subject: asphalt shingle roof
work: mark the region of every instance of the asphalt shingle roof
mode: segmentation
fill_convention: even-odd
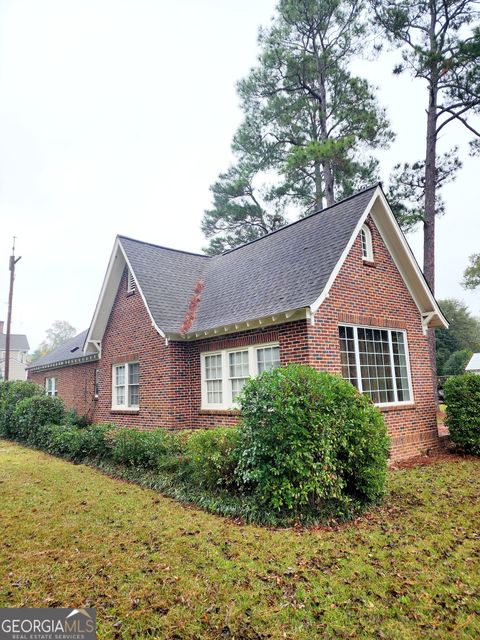
[[[27,336],[23,334],[10,334],[10,347],[11,351],[29,351],[29,346]],[[0,350],[5,350],[6,334],[1,333],[0,336]]]
[[[157,326],[167,333],[179,333],[196,285],[201,279],[204,283],[194,322],[188,332],[200,331],[310,306],[321,293],[349,241],[377,186],[377,184],[328,208],[295,222],[252,242],[218,256],[212,257],[181,252],[123,237],[119,238]]]
[[[85,330],[76,336],[64,342],[55,349],[47,354],[32,362],[28,368],[35,368],[54,364],[58,362],[64,362],[73,361],[77,359],[82,358],[86,355],[94,355],[95,351],[88,351],[84,354],[83,349],[88,330]]]

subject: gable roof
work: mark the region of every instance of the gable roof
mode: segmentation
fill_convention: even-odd
[[[205,275],[205,287],[191,331],[204,331],[208,329],[309,307],[323,290],[358,222],[369,202],[376,187],[372,187],[335,205],[297,221],[252,242],[225,253],[213,260]]]
[[[124,268],[130,269],[154,326],[161,335],[173,339],[194,338],[211,332],[240,330],[253,321],[256,325],[312,316],[324,300],[367,216],[372,216],[414,298],[427,326],[448,326],[398,225],[379,185],[374,185],[342,201],[237,248],[213,257],[174,250],[121,236],[117,237],[86,344],[100,344]],[[194,315],[185,335],[181,330],[189,310],[189,305],[194,305]],[[201,291],[198,301],[194,301],[194,291],[200,285]]]
[[[466,367],[466,371],[480,371],[480,353],[474,353]]]
[[[23,334],[10,334],[10,351],[29,351],[29,346],[27,336]],[[0,332],[0,350],[5,350],[6,346],[6,334]]]
[[[73,364],[98,358],[98,353],[92,349],[84,350],[85,341],[89,330],[85,330],[76,336],[64,342],[53,350],[30,364],[27,368],[30,370],[37,370]]]

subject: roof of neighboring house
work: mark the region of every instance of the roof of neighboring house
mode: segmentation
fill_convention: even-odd
[[[85,359],[95,359],[99,355],[93,350],[83,351],[84,346],[88,331],[87,329],[76,336],[62,343],[52,351],[41,357],[30,364],[28,368],[32,370],[44,368],[50,368],[61,363],[66,365],[69,364],[74,364],[78,361],[85,361]]]
[[[303,312],[303,318],[316,311],[325,298],[367,216],[372,216],[413,296],[427,326],[448,326],[398,225],[379,185],[374,185],[342,201],[237,248],[214,257],[175,250],[122,236],[117,237],[87,339],[88,345],[100,344],[125,266],[129,268],[144,300],[153,325],[161,334],[171,338],[194,337],[213,331],[229,331],[252,326],[250,322],[279,321],[279,314],[287,313],[289,318],[296,319],[292,312]]]
[[[29,346],[27,336],[23,334],[10,334],[10,351],[29,351]],[[6,346],[6,334],[0,332],[0,350],[5,350]]]
[[[466,367],[466,371],[480,371],[480,353],[474,353]]]

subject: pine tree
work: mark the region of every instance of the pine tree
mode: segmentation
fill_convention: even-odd
[[[402,62],[394,69],[395,73],[409,72],[412,76],[425,81],[427,92],[426,144],[424,160],[395,168],[393,198],[402,201],[400,216],[407,228],[422,222],[424,233],[424,273],[431,290],[435,291],[435,226],[436,216],[444,211],[438,192],[443,183],[453,179],[461,165],[454,151],[439,157],[437,146],[439,137],[452,122],[460,123],[475,135],[471,145],[472,153],[478,152],[480,132],[476,130],[468,120],[469,116],[480,113],[480,28],[472,26],[479,17],[476,0],[372,0],[377,21],[391,41],[402,48]]]
[[[377,162],[370,151],[388,145],[393,136],[384,112],[378,105],[374,90],[366,80],[352,75],[349,66],[351,59],[361,51],[367,30],[363,0],[280,0],[271,28],[260,31],[259,42],[261,51],[257,66],[237,85],[244,119],[234,137],[232,147],[237,162],[213,184],[214,206],[204,217],[202,228],[207,238],[211,239],[208,250],[213,253],[226,246],[236,246],[253,235],[258,237],[284,223],[285,207],[292,207],[303,215],[319,209],[377,179]],[[234,186],[244,185],[235,201],[235,211],[232,215],[232,199],[223,196],[231,191],[233,177]]]

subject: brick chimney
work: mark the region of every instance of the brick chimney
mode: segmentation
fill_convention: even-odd
[[[2,321],[4,320],[0,321],[0,334],[3,334],[4,332],[4,321]]]

